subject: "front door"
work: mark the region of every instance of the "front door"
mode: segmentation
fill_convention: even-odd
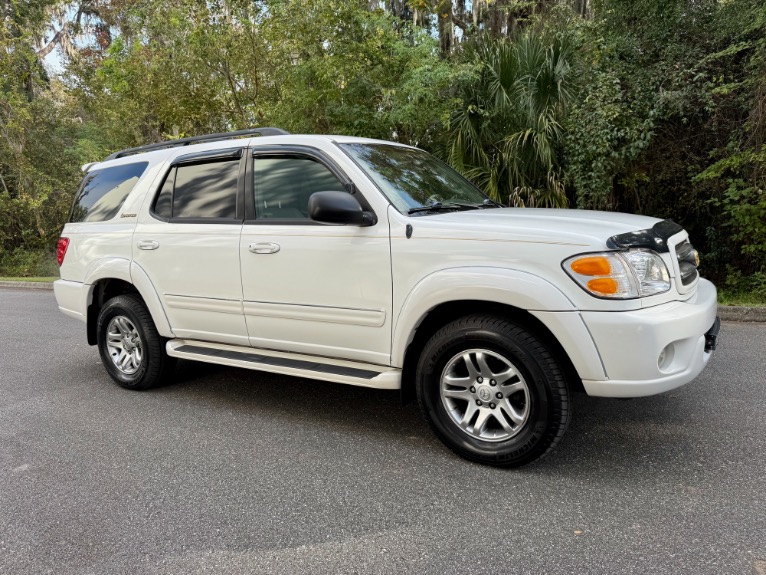
[[[250,211],[243,227],[240,250],[244,312],[251,343],[254,347],[349,359],[387,365],[390,359],[392,290],[388,223],[384,212],[376,225],[366,227],[319,224],[308,216],[308,199],[312,193],[320,191],[345,191],[350,189],[348,179],[336,164],[313,148],[290,147],[290,151],[255,149],[246,189],[246,202]]]

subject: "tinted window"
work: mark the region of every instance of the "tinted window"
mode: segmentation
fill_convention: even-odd
[[[169,219],[172,217],[172,207],[173,189],[175,180],[176,168],[172,167],[164,182],[153,208],[154,213],[164,218]]]
[[[255,157],[254,164],[254,186],[256,209],[256,214],[259,219],[308,219],[308,200],[312,193],[320,191],[345,191],[344,187],[328,168],[308,157],[292,156],[275,156]]]
[[[175,183],[173,194],[172,213],[172,218],[236,218],[236,204],[240,159],[178,166],[176,170]]]
[[[118,213],[124,201],[135,185],[147,167],[148,162],[141,162],[93,170],[86,175],[81,184],[75,199],[69,221],[74,222],[85,222],[104,221],[114,218]]]

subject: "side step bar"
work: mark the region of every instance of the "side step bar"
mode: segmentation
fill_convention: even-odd
[[[258,349],[222,344],[176,339],[168,342],[166,348],[168,355],[179,358],[281,374],[379,389],[398,390],[401,386],[401,370],[386,366],[300,354]]]

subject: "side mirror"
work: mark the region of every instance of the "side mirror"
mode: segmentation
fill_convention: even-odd
[[[335,224],[349,224],[363,226],[375,225],[377,219],[369,212],[365,212],[357,199],[352,195],[346,192],[334,191],[323,191],[314,193],[309,197],[308,207],[310,218],[319,222]]]

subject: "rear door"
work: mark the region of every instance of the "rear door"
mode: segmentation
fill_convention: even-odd
[[[142,213],[134,234],[133,258],[148,274],[162,301],[174,334],[180,337],[243,345],[249,345],[242,309],[242,290],[240,276],[239,243],[244,215],[244,170],[247,159],[243,148],[203,152],[179,157],[171,165],[153,200],[149,211]]]

